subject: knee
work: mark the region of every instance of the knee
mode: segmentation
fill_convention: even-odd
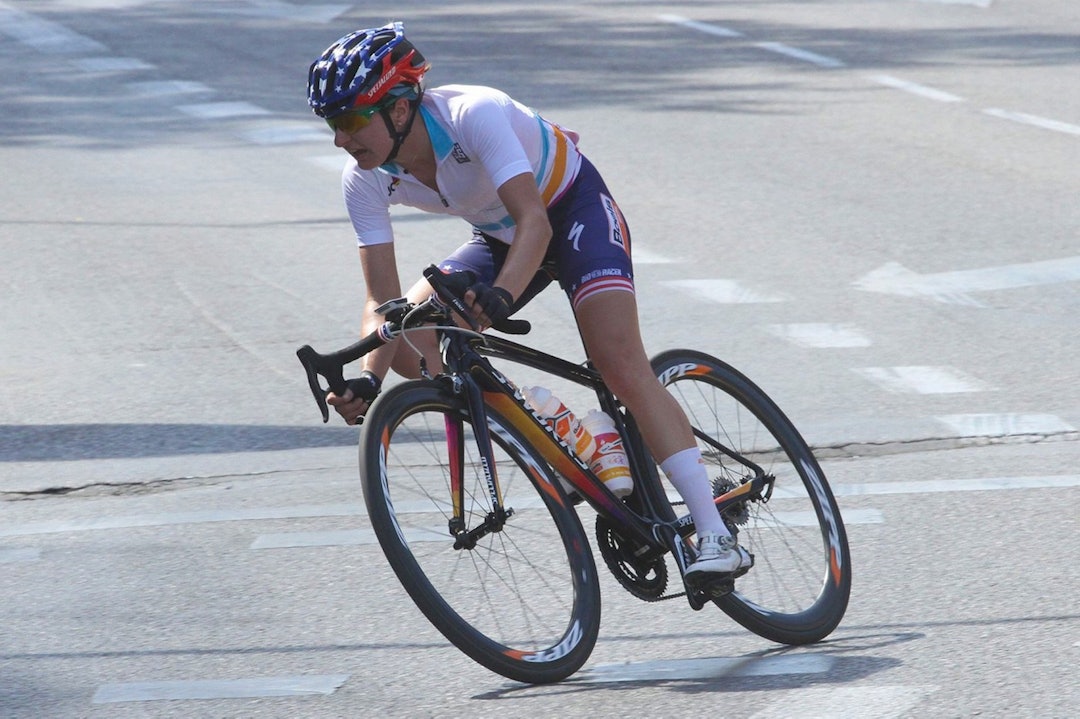
[[[626,348],[615,347],[611,350],[598,353],[592,360],[608,388],[626,404],[632,404],[635,397],[649,392],[658,382],[643,352],[630,351]]]

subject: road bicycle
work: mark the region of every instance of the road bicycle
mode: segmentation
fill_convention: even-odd
[[[323,355],[306,345],[297,351],[325,423],[329,415],[320,375],[337,395],[345,390],[344,366],[394,338],[435,331],[439,336],[443,367],[433,374],[421,363],[423,379],[407,380],[382,392],[366,412],[359,440],[360,477],[370,523],[390,565],[418,608],[443,635],[469,657],[498,674],[525,683],[557,682],[570,676],[585,664],[598,638],[601,602],[595,558],[580,515],[595,510],[595,546],[620,586],[649,603],[683,596],[694,611],[712,603],[751,632],[778,643],[796,645],[817,642],[835,630],[846,610],[851,586],[851,557],[840,511],[817,460],[794,426],[766,394],[736,369],[699,351],[675,349],[651,359],[656,375],[686,412],[713,480],[716,505],[729,528],[755,560],[745,575],[688,584],[683,575],[696,556],[694,523],[676,494],[662,479],[633,419],[588,362],[576,364],[496,335],[482,334],[457,324],[455,315],[472,322],[461,298],[471,279],[430,267],[424,273],[436,291],[430,299],[414,304],[400,298],[378,308],[385,321],[377,331],[345,349]],[[594,390],[599,407],[616,420],[636,488],[620,500],[526,402],[521,391],[492,361],[516,363]],[[528,322],[512,319],[505,332],[528,332]],[[672,566],[678,579],[668,588]]]

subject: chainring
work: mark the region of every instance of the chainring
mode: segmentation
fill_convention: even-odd
[[[634,596],[645,601],[657,601],[665,598],[664,593],[667,587],[668,571],[664,556],[658,556],[650,560],[635,556],[635,550],[642,548],[638,544],[623,537],[610,521],[598,515],[596,519],[596,536],[600,553],[609,569],[621,585]]]

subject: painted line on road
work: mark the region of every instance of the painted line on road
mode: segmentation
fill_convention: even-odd
[[[113,517],[106,517],[0,526],[0,537],[33,536],[42,534],[240,521],[255,521],[310,518],[367,516],[362,504],[335,504],[197,511]],[[961,491],[979,491],[1080,486],[1080,475],[1051,475],[1028,477],[1008,477],[955,480],[900,482],[882,482],[832,485],[835,494],[858,495]],[[851,523],[875,524],[882,522],[880,513],[874,509],[864,509],[850,515]],[[430,502],[395,504],[397,511],[403,514],[431,511]],[[316,546],[320,533],[296,533],[306,537],[307,546]],[[268,534],[263,541],[267,546],[285,536]],[[539,506],[540,500],[536,497],[535,504],[531,501],[515,502],[518,507]],[[778,513],[780,517],[787,516],[792,523],[798,521],[797,513]],[[350,534],[353,530],[345,530],[336,536],[362,538],[361,534]],[[793,496],[784,492],[782,487],[777,487],[774,494],[778,497]],[[441,534],[445,529],[438,527],[430,531]]]
[[[769,303],[783,302],[789,299],[786,295],[748,288],[736,281],[723,279],[666,280],[660,284],[697,294],[708,301],[724,304]]]
[[[40,559],[42,551],[38,548],[0,548],[0,564],[5,564],[36,561]]]
[[[911,297],[925,297],[939,302],[965,305],[975,307],[986,307],[983,303],[972,297],[970,293],[1015,289],[1080,281],[1080,255],[1056,259],[964,270],[919,274],[895,262],[888,262],[851,283],[858,290]]]
[[[811,348],[848,348],[867,347],[872,345],[872,341],[855,326],[847,324],[813,323],[797,323],[793,324],[773,324],[766,326],[769,332],[781,338],[800,346]]]
[[[146,70],[155,69],[154,65],[137,58],[127,57],[113,57],[91,57],[75,59],[72,64],[82,71],[93,73],[100,72],[112,72]]]
[[[791,58],[810,63],[823,68],[839,68],[847,65],[841,60],[777,42],[759,42],[754,45],[765,50],[786,56]]]
[[[742,33],[724,27],[697,21],[678,15],[662,14],[657,16],[661,21],[693,29],[703,33],[720,37],[731,38],[743,37]]]
[[[998,108],[983,109],[984,114],[1018,123],[1072,135],[1080,135],[1080,126],[1052,119],[1029,114],[1005,110]]]
[[[823,68],[837,68],[847,66],[844,62],[838,59],[778,42],[763,41],[754,43],[755,47],[790,58],[810,63]],[[738,38],[745,37],[743,33],[725,27],[697,21],[678,15],[662,14],[657,16],[660,21],[681,26],[718,37],[727,38]]]
[[[964,102],[962,97],[927,86],[905,80],[888,75],[873,75],[868,78],[879,84],[932,100],[949,103]]]
[[[1049,488],[1066,488],[1080,486],[1080,475],[1053,475],[1047,476],[978,478],[945,480],[918,480],[895,482],[880,482],[853,484],[832,484],[831,488],[835,496],[871,496],[901,494],[924,494],[954,492],[985,491],[1010,491]]]
[[[709,657],[693,659],[665,660],[620,664],[600,665],[582,670],[565,682],[568,684],[588,684],[733,678],[815,674],[826,674],[832,670],[836,661],[836,657],[820,654],[759,657]]]
[[[782,696],[772,698],[767,705],[751,716],[751,719],[789,719],[793,717],[858,717],[862,719],[891,719],[906,715],[939,687],[934,686],[902,686],[891,686],[849,687],[845,686],[823,687],[804,687],[784,692]]]
[[[6,35],[21,44],[49,54],[89,54],[108,52],[108,47],[88,37],[82,35],[62,25],[16,9],[6,2],[0,1],[0,34]]]
[[[333,137],[324,124],[305,122],[292,122],[284,121],[250,128],[243,131],[240,136],[253,143],[260,145],[273,145],[294,144],[310,142],[318,142],[324,144],[332,143]],[[334,157],[336,164],[336,170],[340,173],[347,157],[343,151]],[[321,164],[324,158],[312,158],[317,164]]]
[[[981,111],[987,115],[1017,123],[1071,135],[1080,135],[1080,125],[1035,115],[996,108],[986,108]],[[847,63],[840,59],[778,42],[763,41],[752,43],[755,47],[827,69],[847,67]],[[866,76],[870,81],[932,100],[947,103],[965,102],[964,98],[938,89],[885,74]],[[745,37],[743,33],[724,27],[697,21],[680,15],[662,14],[656,16],[658,20],[722,38],[738,38]],[[926,2],[973,5],[985,8],[990,6],[991,0],[922,0]]]
[[[126,83],[125,88],[128,92],[139,97],[149,98],[154,97],[162,97],[170,95],[203,93],[212,94],[216,91],[201,82],[177,80],[169,80],[167,81],[149,81]]]
[[[634,264],[668,264],[677,262],[678,261],[662,254],[641,248],[639,245],[635,244],[632,251]]]
[[[140,682],[107,684],[99,686],[93,697],[93,704],[146,701],[280,697],[291,697],[332,694],[349,679],[351,675],[299,675],[231,680],[201,680]]]
[[[1045,435],[1064,434],[1078,430],[1056,415],[1011,413],[987,414],[962,414],[939,416],[937,420],[961,436],[970,437],[992,437],[1022,435]]]
[[[918,0],[925,3],[944,4],[965,5],[969,5],[981,8],[989,8],[992,4],[994,0]]]
[[[242,101],[232,102],[215,102],[179,105],[176,109],[185,114],[200,119],[224,119],[236,117],[272,115],[271,111],[248,102]]]
[[[270,533],[257,536],[249,548],[254,550],[343,546],[362,546],[378,544],[378,540],[372,529],[355,529],[308,532]],[[801,512],[775,512],[767,516],[767,522],[757,522],[751,525],[759,530],[778,526],[791,527],[813,527],[819,524],[817,516],[811,511]],[[410,543],[442,543],[452,541],[444,524],[438,526],[402,528],[405,539]],[[879,510],[868,508],[846,510],[843,516],[846,525],[880,524],[884,522],[883,514]],[[520,509],[523,505],[518,502],[512,502],[513,506]]]
[[[899,366],[897,367],[877,367],[853,368],[852,371],[877,384],[887,391],[895,393],[913,393],[925,395],[962,393],[990,391],[993,387],[964,373],[956,368],[937,366]]]

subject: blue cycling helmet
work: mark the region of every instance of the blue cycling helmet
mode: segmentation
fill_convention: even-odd
[[[355,107],[371,107],[386,97],[404,96],[417,99],[421,93],[421,80],[430,66],[419,51],[405,38],[403,22],[393,22],[382,27],[356,31],[341,38],[329,47],[310,67],[308,85],[308,102],[315,114],[324,118],[331,118]]]

